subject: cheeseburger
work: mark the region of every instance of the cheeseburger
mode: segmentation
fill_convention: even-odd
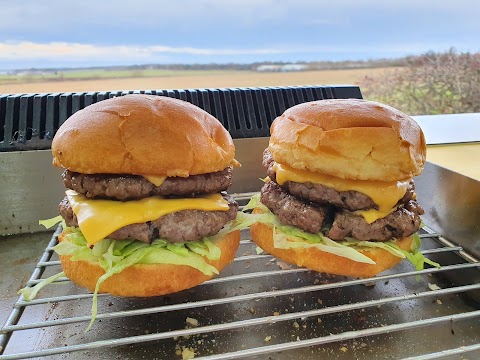
[[[67,194],[58,207],[63,221],[63,229],[56,247],[65,275],[77,284],[95,292],[106,292],[120,296],[154,296],[175,292],[195,286],[211,278],[232,261],[239,245],[240,235],[235,222],[238,205],[225,191],[232,184],[232,166],[236,165],[234,144],[229,134],[218,120],[198,107],[183,101],[161,96],[129,95],[99,102],[73,114],[57,131],[52,144],[53,164],[64,169],[63,180]]]
[[[317,101],[300,104],[287,110],[273,121],[269,145],[263,155],[263,164],[268,175],[259,198],[253,199],[249,206],[257,214],[262,214],[251,228],[252,237],[255,243],[267,252],[287,262],[326,273],[359,277],[370,277],[393,266],[406,257],[413,261],[418,268],[423,267],[423,262],[434,264],[419,253],[419,237],[413,236],[421,226],[420,216],[423,212],[416,199],[413,177],[421,173],[425,164],[426,148],[424,136],[419,126],[412,118],[393,108],[379,103],[362,100],[343,99]]]

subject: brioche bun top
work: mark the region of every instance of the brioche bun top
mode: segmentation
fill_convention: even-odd
[[[269,147],[275,161],[299,169],[317,172],[346,179],[388,181],[408,179],[422,172],[426,157],[426,144],[422,130],[412,118],[396,109],[376,102],[354,99],[337,99],[333,100],[323,100],[303,103],[287,109],[283,114],[275,119],[272,125]]]
[[[53,164],[75,172],[87,174],[95,174],[99,173],[179,176],[183,177],[219,171],[224,169],[234,161],[235,149],[231,136],[218,120],[197,106],[184,101],[168,97],[149,95],[128,95],[98,102],[75,113],[60,126],[52,142]]]

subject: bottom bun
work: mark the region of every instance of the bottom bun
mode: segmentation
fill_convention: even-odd
[[[402,259],[385,250],[377,248],[366,248],[360,252],[373,260],[376,264],[368,264],[358,262],[313,248],[305,249],[280,249],[274,247],[273,232],[273,228],[265,224],[257,222],[250,226],[250,230],[253,241],[261,248],[268,253],[288,263],[320,272],[338,275],[342,275],[363,278],[373,277],[375,275],[398,264]],[[395,242],[399,247],[407,251],[411,248],[412,241],[412,237],[407,237]]]
[[[99,293],[109,293],[116,296],[135,297],[145,297],[165,295],[194,287],[212,278],[215,275],[209,276],[205,275],[197,269],[184,265],[154,264],[139,264],[128,267],[121,272],[110,277],[101,284]],[[71,256],[60,256],[61,265],[66,276],[76,284],[93,292],[98,279],[105,273],[104,269],[98,264],[86,261],[70,261]],[[215,267],[219,272],[232,261],[239,246],[240,238],[240,231],[235,231],[218,240],[216,244],[221,250],[221,257],[218,261],[205,259],[207,263]],[[63,233],[58,238],[61,242]]]

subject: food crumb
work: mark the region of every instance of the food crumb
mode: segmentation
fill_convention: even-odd
[[[283,270],[291,270],[292,268],[292,267],[284,262],[280,261],[277,261],[277,265]]]
[[[195,327],[199,325],[199,323],[197,319],[188,317],[186,319],[186,323],[191,326]]]
[[[319,304],[323,304],[323,300],[322,299],[318,299],[317,301]]]
[[[186,360],[193,359],[195,357],[195,353],[194,353],[193,349],[184,347],[181,353],[182,357],[182,360]]]
[[[263,253],[264,251],[263,249],[257,246],[256,249],[256,254],[259,255]]]
[[[276,311],[277,312],[273,312],[274,317],[275,316],[279,316],[280,314],[280,313]]]
[[[322,321],[319,317],[317,320],[317,323],[322,323]]]
[[[296,320],[293,324],[293,326],[295,329],[299,329],[300,327],[300,326]]]
[[[269,342],[271,340],[271,336],[266,336],[268,337],[265,337],[264,341],[267,342]]]
[[[437,299],[436,302],[437,304],[442,305],[443,304],[441,300],[439,299]]]
[[[250,307],[249,311],[251,314],[255,314],[255,309],[252,307]]]
[[[343,352],[347,352],[349,350],[344,346],[339,349]]]
[[[438,285],[430,283],[428,283],[428,287],[433,291],[442,289],[438,286]]]

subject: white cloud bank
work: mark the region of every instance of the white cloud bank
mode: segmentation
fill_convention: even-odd
[[[144,46],[120,45],[108,45],[102,46],[90,44],[60,42],[38,43],[27,41],[21,42],[0,42],[0,60],[29,60],[40,59],[63,60],[88,60],[121,58],[128,61],[165,58],[173,54],[180,54],[188,56],[227,56],[232,57],[246,55],[296,54],[301,53],[323,54],[331,52],[339,53],[352,52],[368,52],[374,50],[378,51],[378,47],[369,45],[353,47],[349,46],[285,46],[273,48],[251,48],[247,49],[237,48],[226,49],[222,48],[217,49],[209,48],[181,47],[175,47],[158,45]],[[384,50],[394,53],[416,53],[426,50],[425,44],[411,44],[403,46],[396,44]]]
[[[72,59],[79,60],[83,59],[88,60],[115,58],[121,58],[127,60],[135,60],[152,58],[156,59],[159,57],[174,54],[214,56],[259,55],[272,54],[280,54],[290,52],[280,49],[216,49],[185,47],[175,47],[156,45],[146,46],[113,45],[101,46],[90,44],[58,42],[44,43],[39,43],[25,41],[17,43],[5,42],[0,42],[0,60],[15,60],[40,59],[65,60]]]

